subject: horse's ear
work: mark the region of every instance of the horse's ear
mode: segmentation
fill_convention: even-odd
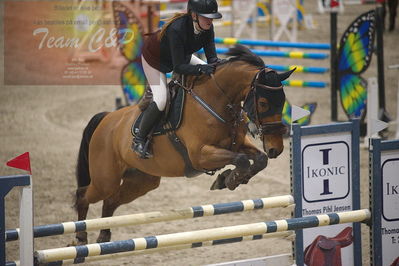
[[[280,81],[286,80],[296,69],[296,66],[295,68],[289,71],[279,74],[278,74]]]

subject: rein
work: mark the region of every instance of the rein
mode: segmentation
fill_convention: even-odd
[[[201,97],[196,94],[193,90],[194,85],[197,78],[195,78],[189,88],[180,83],[176,80],[173,81],[174,83],[182,88],[190,95],[203,107],[212,115],[219,121],[225,124],[227,123],[226,120],[223,119],[221,115],[220,115],[215,111],[213,110],[211,106],[204,101]]]
[[[238,104],[233,104],[230,98],[223,90],[219,85],[216,80],[213,74],[210,75],[216,87],[222,94],[226,98],[227,98],[229,103],[225,106],[228,110],[233,118],[228,121],[226,120],[220,115],[208,104],[199,96],[194,92],[193,88],[196,81],[197,77],[194,79],[189,88],[180,83],[176,80],[174,80],[174,83],[180,86],[200,104],[205,109],[213,116],[219,121],[225,124],[229,124],[231,127],[231,134],[232,142],[230,146],[230,150],[236,143],[237,129],[240,124],[244,119],[242,107]]]
[[[189,88],[180,83],[176,80],[174,80],[174,83],[181,87],[190,95],[202,106],[211,114],[218,120],[223,123],[226,124],[230,122],[236,121],[237,119],[242,117],[242,113],[243,111],[240,105],[236,104],[233,104],[230,98],[222,89],[217,82],[213,74],[211,74],[211,77],[214,82],[215,85],[220,92],[227,98],[229,102],[225,107],[229,110],[233,117],[233,119],[229,121],[226,120],[220,115],[208,104],[199,96],[197,95],[193,89],[194,86],[197,79],[198,78],[195,78]],[[234,110],[239,108],[239,111]]]

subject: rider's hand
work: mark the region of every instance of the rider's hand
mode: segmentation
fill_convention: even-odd
[[[203,64],[198,64],[200,65],[196,65],[198,66],[198,70],[199,74],[203,74],[210,75],[214,73],[216,68],[216,66],[215,65]]]
[[[216,58],[214,58],[207,62],[211,64],[215,64],[217,65],[225,63],[227,60],[228,59],[223,59],[215,57]]]

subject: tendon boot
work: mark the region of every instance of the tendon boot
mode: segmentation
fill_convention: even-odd
[[[149,150],[149,146],[148,135],[152,129],[160,118],[162,113],[158,108],[155,102],[153,102],[145,109],[141,122],[140,120],[139,131],[135,135],[132,146],[133,151],[141,157],[139,158],[147,159],[153,157]]]

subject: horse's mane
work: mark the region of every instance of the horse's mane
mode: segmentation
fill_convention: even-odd
[[[263,60],[258,56],[252,52],[246,47],[238,44],[231,48],[230,48],[226,54],[229,56],[233,56],[228,60],[232,62],[235,61],[244,61],[252,65],[256,66],[260,68],[264,68],[265,65]]]

